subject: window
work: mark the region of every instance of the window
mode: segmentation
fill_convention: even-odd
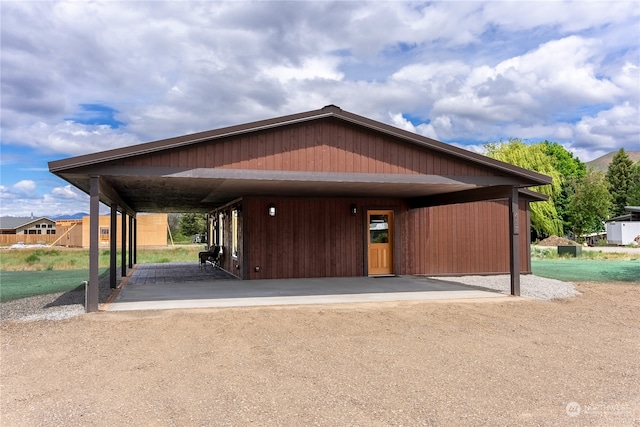
[[[238,210],[234,209],[232,212],[232,256],[237,258],[238,256]]]
[[[218,215],[218,246],[223,246],[224,244],[224,214],[225,213],[221,212]]]
[[[35,227],[36,228],[40,228],[40,224],[36,224]]]
[[[53,224],[49,224],[48,223],[47,228],[53,228]]]
[[[211,241],[210,243],[212,247],[214,247],[218,245],[218,234],[217,229],[218,231],[218,225],[217,221],[216,216],[213,216],[211,222],[211,228],[210,233]]]

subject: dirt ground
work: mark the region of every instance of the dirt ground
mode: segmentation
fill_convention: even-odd
[[[320,306],[186,310],[90,314],[63,321],[7,322],[0,323],[1,339],[1,426],[61,425],[222,426],[266,425],[381,426],[392,425],[427,426],[496,425],[640,426],[640,287],[636,284],[577,284],[582,296],[560,301],[514,300],[498,302],[410,302]]]

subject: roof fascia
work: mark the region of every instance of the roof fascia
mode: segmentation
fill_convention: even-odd
[[[523,199],[535,202],[538,201],[545,201],[549,200],[549,196],[545,195],[545,194],[528,189],[524,188],[519,189],[520,194]]]

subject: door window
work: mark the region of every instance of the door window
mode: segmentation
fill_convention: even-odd
[[[370,243],[389,243],[389,216],[385,214],[377,214],[375,215],[370,215],[369,225]]]

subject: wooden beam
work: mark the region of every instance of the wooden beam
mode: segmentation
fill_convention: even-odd
[[[98,176],[90,176],[90,250],[89,259],[90,263],[89,268],[89,282],[86,290],[85,303],[85,312],[98,312],[99,296],[99,232],[100,182]]]
[[[133,228],[133,264],[136,265],[137,263],[137,217],[134,217]]]
[[[129,269],[133,269],[133,222],[134,218],[131,216],[129,216],[129,220],[128,249],[129,249],[128,264]]]
[[[135,216],[136,213],[121,197],[105,179],[101,177],[100,180],[101,195],[102,201],[109,205],[116,203],[120,207],[122,212],[126,212],[130,215]]]
[[[124,211],[122,214],[121,223],[121,271],[122,278],[126,277],[127,273],[127,267],[126,256],[127,252],[126,248],[127,226],[127,215]]]
[[[117,265],[117,204],[112,203],[110,213],[110,242],[109,246],[110,248],[110,265],[109,269],[110,273],[110,288],[116,288],[117,284],[116,263]]]
[[[513,187],[509,199],[509,209],[510,261],[510,275],[511,295],[520,296],[520,269],[519,220],[519,212],[518,189],[517,187]]]
[[[414,198],[408,199],[409,208],[413,209],[436,206],[464,203],[487,200],[505,199],[510,197],[512,187],[517,192],[519,188],[510,186],[504,186],[499,186],[484,187],[473,189]]]

